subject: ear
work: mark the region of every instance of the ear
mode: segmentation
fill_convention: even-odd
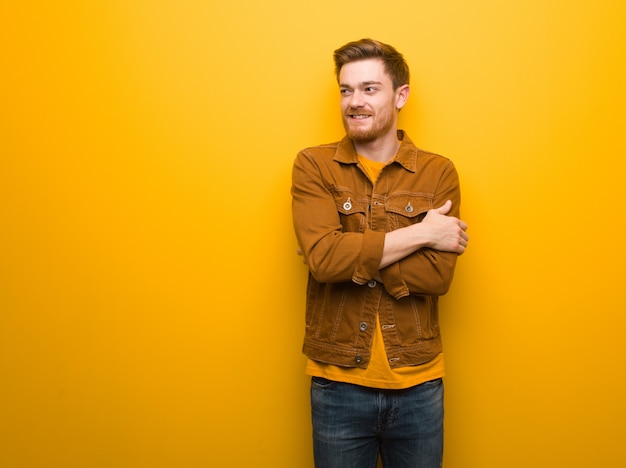
[[[399,110],[403,108],[407,101],[410,93],[410,88],[408,83],[397,88],[395,92],[396,94],[396,108]]]

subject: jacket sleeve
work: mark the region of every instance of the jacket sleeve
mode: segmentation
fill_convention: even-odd
[[[447,293],[452,282],[458,254],[438,251],[427,248],[423,248],[380,271],[387,292],[397,299],[407,296],[411,294],[433,296],[440,296]],[[448,161],[441,174],[433,200],[433,209],[441,206],[448,200],[452,200],[452,207],[449,216],[460,217],[460,189],[458,175],[452,162]]]
[[[385,233],[368,230],[361,232],[344,232],[332,192],[328,189],[333,177],[330,172],[324,165],[325,161],[316,160],[313,154],[303,151],[298,154],[293,167],[292,178],[292,211],[294,227],[298,242],[311,273],[318,282],[325,283],[352,281],[358,284],[363,284],[369,280],[377,273],[382,255]]]

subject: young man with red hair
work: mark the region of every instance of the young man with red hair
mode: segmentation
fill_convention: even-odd
[[[438,318],[438,297],[448,292],[458,255],[464,253],[468,240],[466,223],[459,219],[460,190],[457,173],[450,159],[418,149],[404,132],[397,129],[398,115],[409,97],[409,69],[402,55],[390,46],[368,38],[347,44],[334,52],[345,137],[337,143],[307,148],[299,153],[293,167],[292,204],[295,232],[309,271],[306,307],[306,328],[303,350],[308,358],[306,372],[312,377],[311,398],[315,464],[319,468],[374,468],[380,455],[385,468],[416,467],[432,468],[441,466],[443,447],[443,386],[444,364]]]

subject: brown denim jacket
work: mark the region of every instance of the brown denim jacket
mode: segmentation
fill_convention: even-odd
[[[460,191],[457,173],[451,161],[444,157],[419,150],[403,131],[399,131],[398,136],[402,141],[394,162],[384,167],[375,184],[371,183],[358,160],[352,141],[346,137],[338,143],[308,148],[299,153],[294,163],[292,182],[292,207],[295,232],[309,269],[306,304],[306,327],[303,351],[310,359],[339,366],[367,368],[370,357],[370,349],[378,313],[388,360],[392,368],[422,364],[434,358],[442,349],[438,319],[438,297],[447,292],[452,281],[457,255],[424,248],[381,270],[382,283],[375,280],[382,254],[385,233],[421,221],[428,210],[442,205],[448,200],[453,201],[450,215],[459,217]]]

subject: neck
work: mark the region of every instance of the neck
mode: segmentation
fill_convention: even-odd
[[[379,162],[388,162],[394,157],[398,150],[400,143],[397,138],[397,132],[395,128],[384,136],[370,142],[354,142],[354,146],[358,154],[368,159]]]

